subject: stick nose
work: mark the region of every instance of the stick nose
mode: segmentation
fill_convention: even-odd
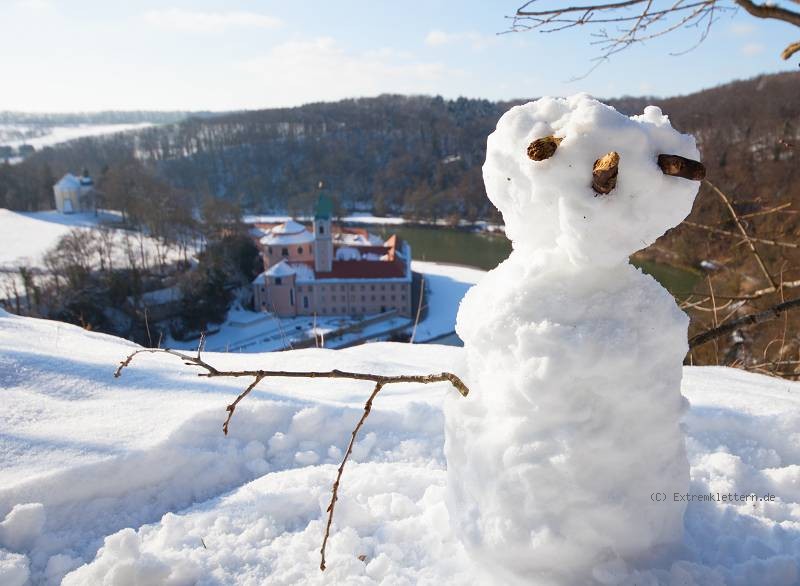
[[[616,151],[611,151],[595,161],[593,168],[593,173],[592,188],[598,194],[605,195],[611,192],[616,186],[620,156]]]
[[[659,154],[657,158],[657,164],[665,175],[674,176],[697,181],[701,181],[705,178],[706,172],[704,165],[700,162],[677,155],[665,154]]]

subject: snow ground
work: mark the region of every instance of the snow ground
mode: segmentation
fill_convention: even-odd
[[[96,216],[92,213],[62,214],[55,210],[36,212],[18,212],[0,208],[0,267],[9,267],[15,269],[19,266],[43,268],[43,255],[56,244],[60,238],[74,228],[89,228],[95,226],[100,220],[112,221],[117,219],[116,215],[106,213]]]
[[[423,343],[454,333],[456,317],[461,300],[469,289],[473,285],[485,274],[484,270],[464,266],[418,261],[412,261],[412,270],[423,274],[427,284],[426,289],[427,299],[422,301],[429,307],[426,317],[418,324],[414,338],[415,342]]]
[[[444,501],[443,400],[463,400],[447,385],[390,385],[378,397],[343,478],[325,574],[317,570],[324,517],[336,468],[371,386],[364,382],[293,379],[268,380],[236,409],[229,438],[220,433],[225,409],[246,381],[197,378],[195,371],[169,356],[143,355],[117,380],[111,375],[117,362],[137,347],[124,340],[84,331],[71,325],[0,314],[0,579],[0,584],[77,584],[486,584],[451,531]],[[687,509],[685,548],[649,568],[606,568],[594,575],[598,584],[797,584],[800,573],[800,384],[729,369],[686,367],[682,389],[692,405],[685,418],[693,493],[773,493],[776,501],[751,503],[690,502]],[[463,349],[443,346],[378,343],[338,351],[314,349],[268,354],[206,354],[206,360],[224,368],[341,369],[387,373],[465,372]]]
[[[32,212],[18,212],[0,208],[0,270],[16,271],[20,265],[30,268],[44,268],[43,258],[45,253],[56,245],[60,238],[75,228],[89,229],[101,223],[117,222],[121,219],[119,213],[114,211],[102,211],[97,214],[89,213],[62,214],[55,210]],[[123,238],[126,232],[119,228],[116,232],[115,255],[114,260],[118,266],[128,266]],[[144,243],[144,254],[148,263],[154,262],[157,257],[155,240],[145,236]],[[127,232],[134,244],[134,248],[138,260],[139,250],[138,235],[133,232]],[[175,249],[171,249],[167,254],[168,259],[178,259],[179,255]]]
[[[34,137],[4,141],[0,141],[1,144],[16,148],[23,144],[29,144],[38,150],[44,147],[53,145],[84,137],[97,136],[141,129],[152,126],[152,123],[129,123],[127,124],[113,124],[101,125],[83,124],[47,127],[47,133]],[[20,131],[24,132],[28,128],[23,125],[0,125],[0,137],[5,135],[11,136]]]

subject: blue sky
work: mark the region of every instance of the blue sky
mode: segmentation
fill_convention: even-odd
[[[670,56],[669,52],[692,46],[698,32],[685,30],[624,52],[583,80],[568,81],[586,71],[597,52],[585,28],[549,35],[534,33],[496,35],[509,25],[504,17],[514,12],[520,1],[439,0],[395,2],[356,0],[289,2],[242,0],[174,0],[121,2],[105,0],[0,0],[0,110],[49,111],[84,111],[104,109],[255,109],[386,93],[433,94],[501,99],[589,92],[598,97],[629,95],[677,95],[766,72],[797,71],[797,57],[790,64],[779,59],[780,50],[800,36],[793,26],[754,19],[741,12],[720,17],[705,44],[683,56]]]

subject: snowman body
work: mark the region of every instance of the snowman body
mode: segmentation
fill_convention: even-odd
[[[453,527],[472,557],[500,583],[557,584],[589,583],[601,568],[620,563],[637,565],[682,541],[684,505],[672,497],[688,491],[688,464],[679,420],[686,406],[680,388],[688,320],[665,289],[627,262],[630,254],[646,246],[689,214],[698,185],[692,181],[664,175],[655,162],[660,152],[698,158],[694,140],[675,131],[657,108],[647,108],[642,116],[629,118],[583,94],[566,99],[546,98],[509,110],[489,139],[484,174],[488,196],[501,211],[514,249],[511,256],[468,292],[459,309],[457,331],[465,343],[470,397],[446,404],[446,453],[448,469],[448,507]],[[612,150],[620,154],[617,186],[606,196],[591,190],[593,161]],[[563,138],[552,158],[533,162],[526,153],[527,144],[545,135]]]

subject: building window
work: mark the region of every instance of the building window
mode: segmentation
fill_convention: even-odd
[[[261,286],[260,289],[263,294],[265,291],[265,287]]]
[[[289,253],[288,248],[285,247],[281,249],[281,255],[284,256],[289,256]]]
[[[381,284],[380,288],[381,290],[385,290],[385,285]]]
[[[319,227],[319,233],[322,234],[324,233],[324,225],[320,224]]]
[[[270,254],[270,256],[273,252],[273,250],[271,246],[269,247],[268,248],[268,254]]]
[[[370,284],[370,288],[373,292],[375,290],[375,286],[373,283],[371,286]]]
[[[304,295],[303,300],[303,305],[304,309],[308,309],[309,305],[308,297]]]
[[[275,285],[281,285],[282,283],[282,278],[280,277],[275,277],[274,282]]]
[[[303,252],[303,248],[301,245],[299,248],[298,246],[297,252],[298,250],[298,254],[302,254]]]
[[[290,291],[290,305],[294,306],[294,292],[291,288]]]

